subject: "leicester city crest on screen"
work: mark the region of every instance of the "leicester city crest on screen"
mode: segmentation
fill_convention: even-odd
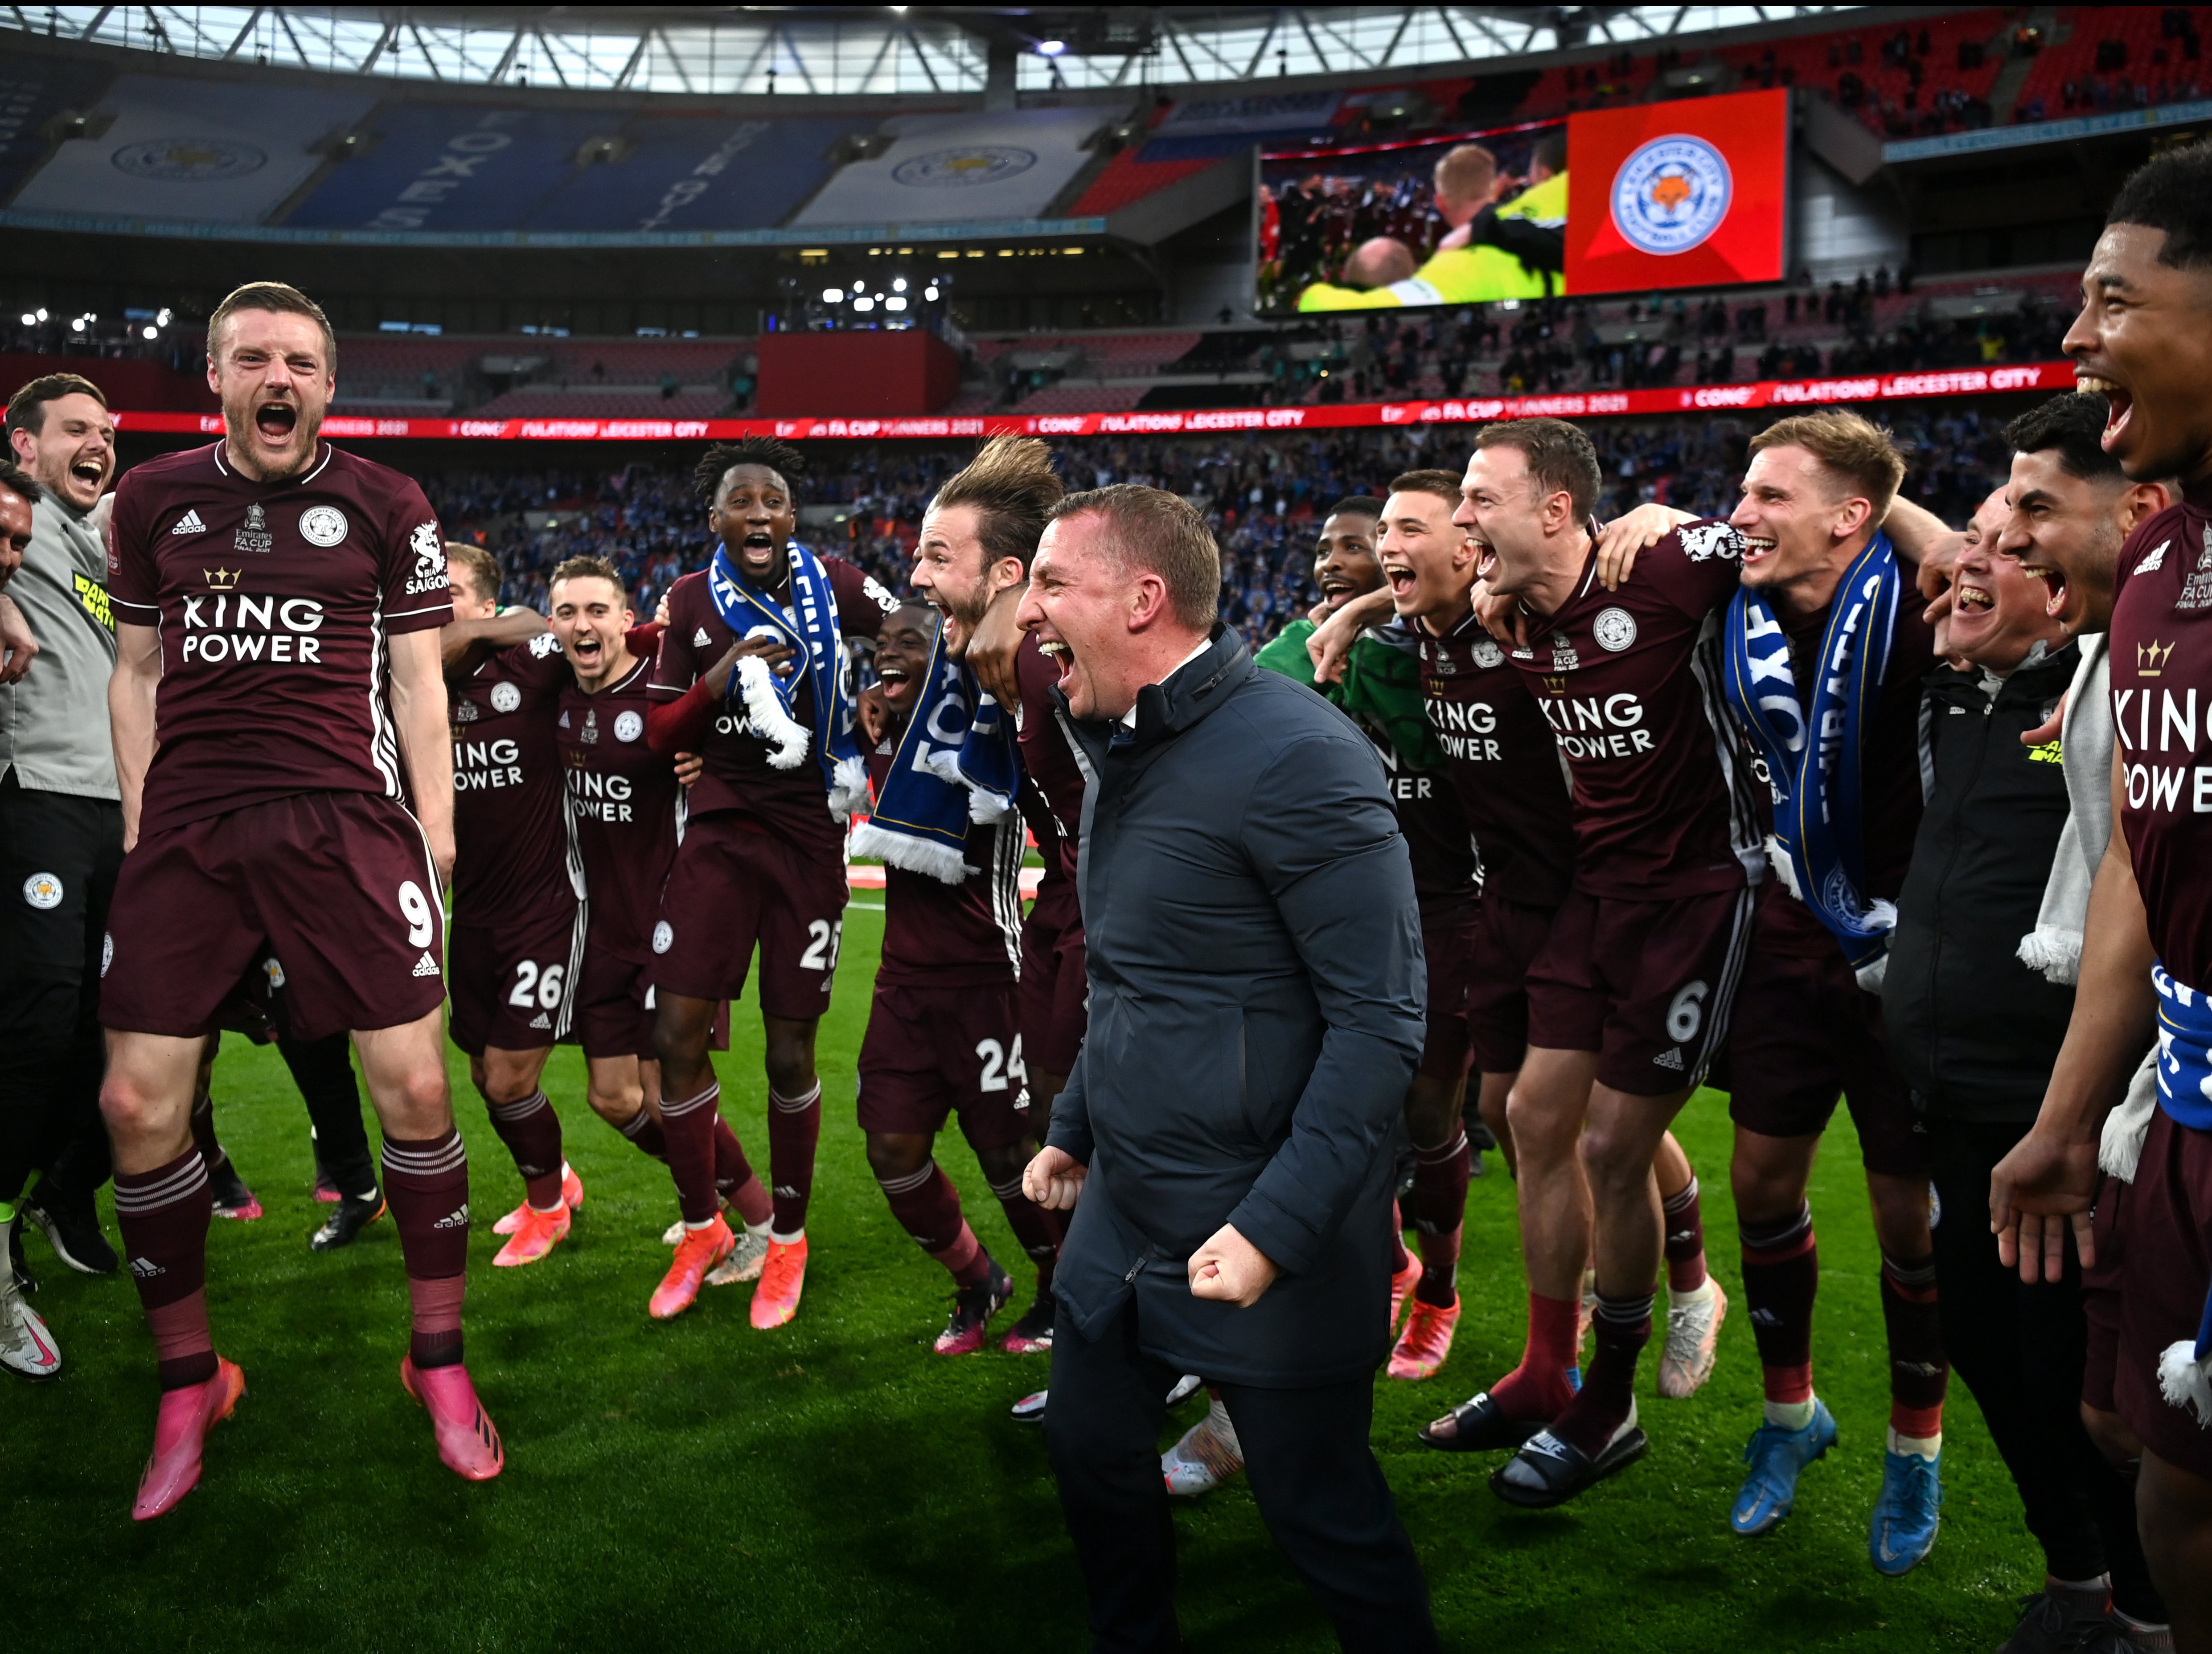
[[[1632,245],[1646,253],[1668,256],[1688,251],[1705,242],[1725,219],[1732,197],[1732,176],[1725,158],[1714,145],[1699,137],[1678,134],[1656,138],[1632,150],[1615,175],[1611,193],[1611,215],[1619,232]]]

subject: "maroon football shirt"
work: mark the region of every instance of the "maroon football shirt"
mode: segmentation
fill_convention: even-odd
[[[841,857],[846,824],[830,815],[815,739],[802,762],[791,769],[777,769],[769,762],[769,744],[749,734],[742,710],[726,706],[715,711],[702,748],[704,772],[692,790],[688,808],[695,816],[728,812],[750,817],[774,836],[830,859]],[[683,576],[668,590],[669,621],[659,647],[650,691],[657,705],[676,700],[708,672],[738,638],[720,618],[703,571]],[[898,601],[876,581],[842,558],[821,558],[831,586],[842,636],[873,638]],[[811,693],[795,694],[790,714],[811,730],[814,718]]]
[[[1080,924],[1075,880],[1086,778],[1082,756],[1060,722],[1062,713],[1054,694],[1059,671],[1039,650],[1034,635],[1024,636],[1016,658],[1022,698],[1017,718],[1018,742],[1024,780],[1016,800],[1037,843],[1045,869],[1032,911],[1062,926]]]
[[[2188,987],[2211,991],[2212,988],[2212,762],[2206,761],[2212,721],[2212,485],[2199,483],[2179,503],[2148,519],[2131,533],[2120,554],[2118,591],[2110,633],[2112,700],[2125,785],[2121,819],[2157,957],[2168,972]]]
[[[1621,590],[1608,592],[1598,583],[1594,542],[1578,586],[1556,615],[1541,617],[1523,608],[1532,645],[1507,651],[1568,761],[1572,783],[1576,888],[1602,897],[1654,900],[1741,888],[1764,874],[1763,840],[1740,733],[1722,700],[1719,621],[1739,579],[1741,538],[1725,521],[1703,520],[1683,524],[1644,553]]]
[[[957,885],[895,866],[885,866],[885,925],[877,980],[927,986],[963,987],[1013,984],[1021,952],[1018,875],[1024,843],[1017,817],[987,825],[971,823],[963,854],[967,866],[978,869]],[[871,784],[879,795],[903,730],[891,732],[867,755]]]
[[[456,925],[483,925],[520,915],[543,912],[576,896],[579,876],[562,799],[554,722],[560,692],[574,677],[556,639],[547,632],[447,679],[448,713],[452,727],[456,839],[452,913]]]
[[[1933,630],[1925,620],[1926,601],[1911,584],[1908,570],[1897,614],[1881,697],[1863,739],[1861,766],[1862,831],[1867,896],[1893,900],[1903,887],[1924,806],[1918,740],[1923,686],[1935,660]],[[1809,907],[1784,891],[1760,905],[1757,924],[1758,945],[1798,956],[1821,957],[1838,944]],[[1810,705],[1822,639],[1832,610],[1832,602],[1811,615],[1782,621],[1789,641],[1801,708]],[[1771,831],[1771,790],[1760,798],[1762,827]],[[1755,775],[1764,772],[1756,755],[1750,759]]]
[[[671,760],[651,752],[644,734],[653,665],[649,655],[598,694],[586,694],[570,680],[560,694],[556,730],[570,815],[581,859],[590,906],[589,946],[635,964],[651,962],[651,935],[684,820],[684,800]]]
[[[1482,862],[1484,889],[1519,905],[1555,909],[1570,888],[1574,863],[1574,833],[1568,782],[1557,740],[1503,648],[1471,613],[1442,639],[1420,632],[1422,680],[1429,717]]]
[[[153,458],[131,470],[118,486],[110,533],[110,596],[120,623],[160,627],[163,671],[156,698],[156,752],[145,780],[139,829],[143,835],[283,797],[317,791],[361,791],[404,802],[407,781],[390,710],[387,636],[436,627],[452,618],[441,533],[422,490],[399,473],[325,445],[306,473],[279,482],[262,483],[237,474],[220,444]]]

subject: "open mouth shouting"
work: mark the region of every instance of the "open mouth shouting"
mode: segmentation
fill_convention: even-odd
[[[1956,587],[1954,596],[1954,609],[1961,618],[1985,615],[1994,610],[1996,600],[1994,593],[1985,588],[1961,581]]]
[[[1778,542],[1775,537],[1746,534],[1743,537],[1742,567],[1747,570],[1756,568],[1775,554]]]
[[[2076,390],[2104,397],[2108,404],[2107,423],[2100,441],[2107,452],[2114,451],[2127,426],[2132,409],[2132,392],[2127,386],[2106,374],[2077,367]]]
[[[1056,685],[1064,694],[1069,689],[1074,679],[1074,664],[1072,650],[1064,640],[1040,639],[1037,645],[1039,652],[1050,661],[1059,676]]]
[[[878,659],[878,677],[887,701],[902,711],[909,707],[915,697],[916,682],[908,668],[902,663]]]
[[[606,657],[605,643],[596,633],[579,632],[571,640],[569,650],[574,665],[587,673],[595,672]]]
[[[297,425],[299,411],[295,405],[287,400],[270,398],[258,403],[254,409],[253,422],[256,433],[263,443],[270,447],[282,448],[289,445]]]
[[[2046,589],[2045,602],[2045,613],[2049,617],[2063,619],[2067,608],[2068,587],[2064,571],[2057,566],[2022,562],[2021,572],[2029,577],[2044,582]]]
[[[781,548],[766,524],[750,524],[737,548],[739,559],[747,573],[757,578],[774,570],[778,563]]]

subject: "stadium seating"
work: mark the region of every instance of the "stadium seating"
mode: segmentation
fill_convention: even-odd
[[[2212,28],[2212,7],[2176,8],[2070,7],[2059,9],[2051,41],[2045,45],[2021,88],[2014,119],[2057,119],[2151,104],[2201,99],[2212,81],[2212,68],[2200,56],[2203,36]]]

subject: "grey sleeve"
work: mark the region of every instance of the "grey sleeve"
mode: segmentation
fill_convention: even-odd
[[[1228,1221],[1286,1274],[1310,1269],[1317,1262],[1368,1180],[1385,1139],[1401,1112],[1425,1037],[1425,969],[1409,855],[1389,804],[1379,761],[1367,742],[1348,730],[1298,742],[1277,756],[1255,785],[1241,831],[1245,850],[1272,897],[1310,980],[1326,1025],[1319,1057],[1293,1112],[1291,1132]]]

